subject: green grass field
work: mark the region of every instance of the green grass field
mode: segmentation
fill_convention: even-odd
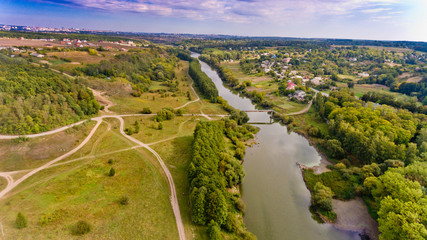
[[[77,126],[66,131],[55,134],[37,138],[32,138],[25,142],[18,143],[12,140],[0,140],[0,171],[12,171],[35,168],[69,151],[73,148],[78,145],[79,141],[85,137],[96,123],[92,122],[88,123],[90,124]]]
[[[416,100],[411,98],[411,97],[404,94],[399,93],[390,91],[390,88],[384,85],[374,84],[355,84],[353,89],[350,89],[350,91],[353,91],[357,97],[361,97],[365,94],[371,91],[386,94],[390,94],[394,96],[397,100],[404,101],[413,101],[417,102]],[[347,87],[347,83],[337,83],[338,88],[339,87]]]

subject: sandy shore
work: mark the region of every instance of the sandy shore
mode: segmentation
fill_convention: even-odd
[[[371,240],[378,240],[379,236],[378,223],[369,215],[367,207],[363,200],[359,197],[348,201],[335,200],[334,198],[332,202],[333,207],[333,211],[337,214],[337,220],[333,225],[338,228],[344,230],[351,231],[355,231],[367,234]]]

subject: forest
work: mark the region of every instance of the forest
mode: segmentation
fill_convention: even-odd
[[[375,105],[357,99],[347,91],[334,92],[327,98],[318,95],[314,101],[314,106],[318,115],[329,122],[328,131],[317,134],[320,139],[318,145],[329,157],[338,163],[331,167],[332,171],[315,176],[310,170],[306,170],[304,174],[307,185],[312,192],[312,203],[314,207],[333,219],[334,215],[331,211],[330,202],[331,198],[348,199],[361,196],[367,204],[371,215],[379,222],[380,239],[425,239],[427,235],[427,200],[426,196],[427,156],[427,116],[423,114],[412,113],[404,109],[398,109],[385,105]]]
[[[248,125],[238,126],[234,120],[222,120],[224,121],[199,122],[194,132],[193,149],[193,154],[192,159],[188,168],[188,173],[191,192],[190,197],[192,212],[192,219],[194,223],[208,227],[208,233],[211,239],[222,239],[221,234],[217,232],[222,229],[231,234],[233,234],[240,239],[254,239],[253,235],[246,231],[242,222],[241,216],[245,208],[238,191],[226,191],[230,188],[235,188],[242,182],[245,175],[243,168],[240,162],[244,155],[245,149],[245,145],[241,142],[249,138],[253,138],[252,134],[256,132],[256,129]],[[228,149],[224,134],[230,138],[234,146],[234,157]]]
[[[74,75],[85,74],[89,76],[112,79],[119,78],[125,78],[131,83],[134,90],[135,90],[134,95],[139,96],[148,90],[152,81],[164,82],[171,85],[175,76],[174,68],[175,68],[177,59],[173,57],[169,57],[169,54],[164,50],[160,48],[151,48],[153,49],[135,50],[128,53],[119,54],[109,61],[103,60],[98,64],[89,64],[84,67],[76,68]]]
[[[72,79],[49,70],[32,65],[22,59],[16,59],[0,54],[0,117],[2,120],[0,123],[0,133],[7,134],[25,134],[36,133],[46,131],[59,126],[67,125],[97,114],[100,107],[99,103],[95,100],[93,94],[76,79]]]

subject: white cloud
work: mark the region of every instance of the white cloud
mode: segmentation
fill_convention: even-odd
[[[361,12],[366,13],[377,13],[385,11],[388,11],[392,9],[390,8],[375,8],[371,9],[367,9],[361,10]]]
[[[396,0],[64,0],[60,1],[46,0],[35,0],[33,1],[46,2],[67,5],[97,9],[114,12],[131,12],[145,14],[151,14],[187,18],[199,20],[214,20],[241,23],[266,22],[301,21],[314,20],[319,17],[326,16],[340,16],[357,15],[357,12],[368,13],[378,13],[392,10],[391,7],[386,8],[378,6],[390,6],[399,2]]]

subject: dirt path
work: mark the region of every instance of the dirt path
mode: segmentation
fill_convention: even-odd
[[[94,128],[93,128],[89,134],[77,147],[63,155],[62,155],[47,163],[31,171],[16,181],[8,182],[8,186],[0,192],[0,199],[2,198],[8,193],[12,190],[18,185],[36,173],[45,169],[51,165],[64,159],[70,156],[76,152],[84,146],[92,137],[99,126],[102,122],[102,119],[96,119],[97,123]]]
[[[108,109],[111,107],[115,105],[115,104],[108,99],[104,96],[102,95],[106,93],[105,92],[101,92],[97,90],[87,87],[88,89],[92,91],[97,101],[101,103],[104,107],[104,111],[107,113],[113,113]]]
[[[178,201],[176,193],[176,190],[172,176],[166,165],[164,163],[162,159],[159,154],[147,145],[132,137],[128,135],[124,132],[124,121],[122,117],[118,116],[119,117],[115,117],[120,121],[120,130],[121,134],[133,142],[145,148],[155,155],[155,156],[159,162],[164,172],[165,173],[169,183],[171,193],[171,197],[170,197],[172,208],[174,213],[177,226],[180,240],[184,240],[186,239],[183,225],[179,207]]]
[[[65,130],[74,126],[79,125],[85,122],[87,120],[84,120],[73,124],[67,125],[63,127],[45,132],[36,134],[20,135],[0,135],[0,139],[2,140],[13,139],[19,138],[20,136],[24,136],[29,138],[33,138],[38,137],[49,135],[56,133],[61,132]]]
[[[309,105],[305,108],[304,109],[297,112],[290,113],[288,114],[284,114],[288,116],[298,115],[308,112],[312,105],[312,99],[309,103]]]
[[[197,98],[197,99],[191,101],[186,103],[183,105],[179,107],[176,107],[175,110],[182,108],[183,108],[188,105],[192,103],[196,102],[200,100],[200,98],[196,92],[193,87],[194,83],[194,82],[191,77],[190,78],[192,82],[190,86],[190,88],[194,94]]]

